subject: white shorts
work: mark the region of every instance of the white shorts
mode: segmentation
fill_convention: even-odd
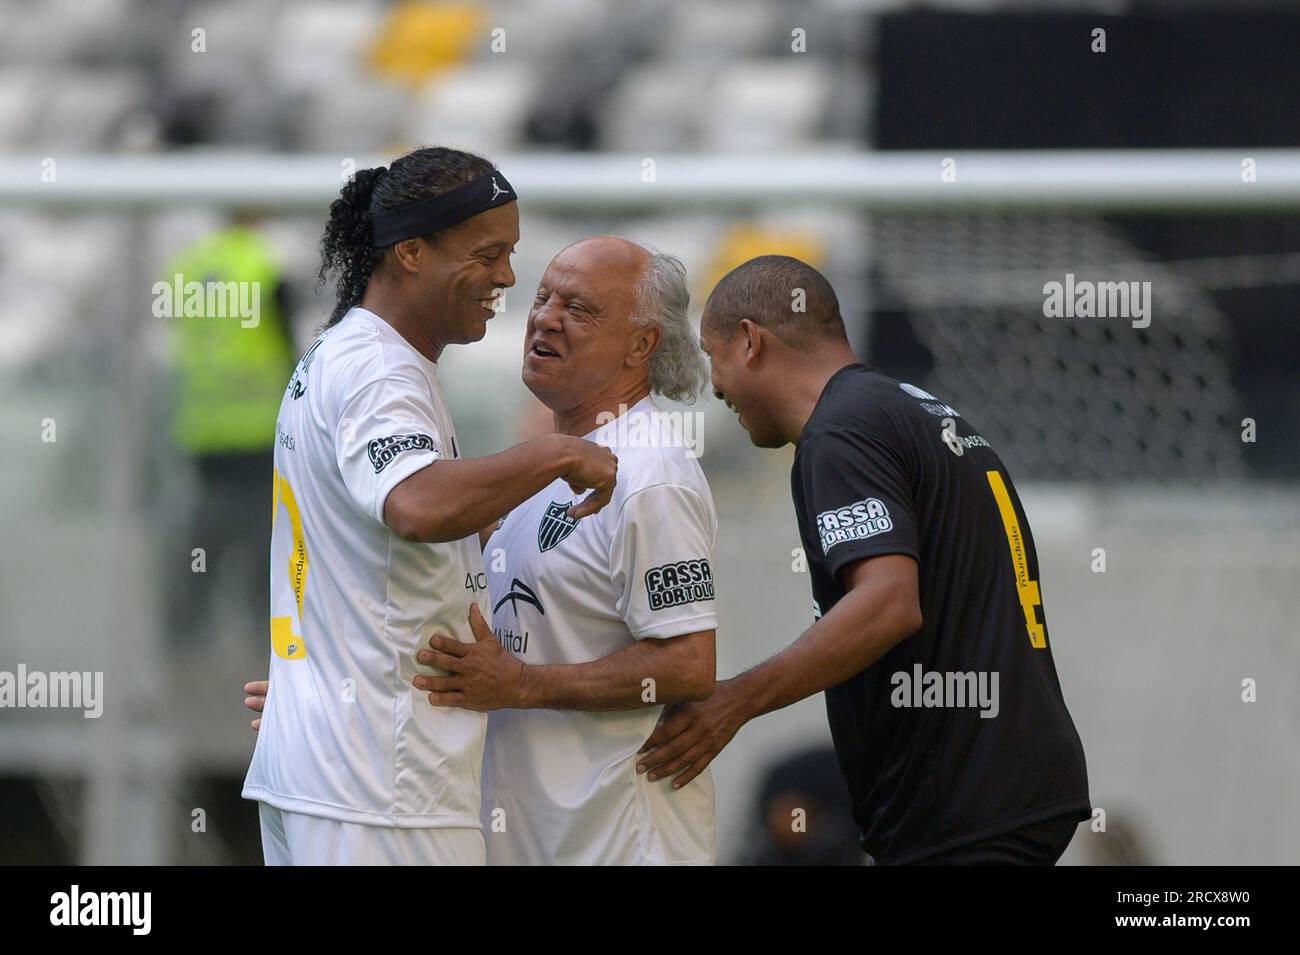
[[[259,812],[265,865],[386,865],[486,865],[485,844],[480,830],[468,828],[432,828],[404,829],[350,823],[281,810],[259,801]]]

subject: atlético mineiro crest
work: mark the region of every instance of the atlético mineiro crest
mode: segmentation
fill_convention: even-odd
[[[573,502],[563,503],[551,502],[547,508],[540,522],[538,533],[538,544],[540,552],[544,552],[555,547],[574,531],[579,521],[566,514]]]

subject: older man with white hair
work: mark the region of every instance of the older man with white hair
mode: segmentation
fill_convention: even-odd
[[[489,864],[706,864],[714,862],[714,792],[706,773],[680,789],[635,773],[637,753],[653,731],[664,704],[707,698],[714,687],[716,622],[713,571],[716,517],[709,488],[692,449],[650,395],[692,402],[707,381],[706,365],[686,313],[689,297],[684,270],[678,259],[606,235],[571,244],[548,265],[530,311],[524,349],[523,382],[553,411],[556,430],[610,447],[619,460],[619,477],[612,501],[602,512],[575,520],[566,515],[574,494],[559,480],[509,512],[485,545],[493,612],[491,628],[472,607],[473,644],[435,635],[416,658],[444,673],[413,678],[434,705],[490,711],[483,775],[482,817]]]

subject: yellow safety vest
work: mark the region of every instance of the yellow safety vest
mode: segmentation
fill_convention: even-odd
[[[176,380],[172,434],[177,443],[192,454],[201,455],[258,450],[273,446],[275,422],[283,392],[292,369],[293,357],[275,297],[279,274],[269,243],[255,231],[237,226],[217,232],[184,250],[168,267],[155,290],[155,299],[170,299],[170,316],[165,319],[172,327]]]

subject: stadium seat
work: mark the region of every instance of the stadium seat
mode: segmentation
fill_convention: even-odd
[[[147,85],[142,74],[133,70],[75,70],[65,69],[45,80],[48,84],[44,106],[36,118],[34,137],[39,143],[67,149],[96,150],[112,145],[114,137],[123,118],[144,99]]]
[[[26,142],[32,131],[43,100],[39,69],[32,67],[12,67],[0,71],[0,144],[13,144]]]
[[[749,151],[794,150],[806,147],[817,138],[831,89],[831,72],[827,63],[790,53],[785,59],[742,61],[728,64],[711,89],[702,119],[700,146],[706,151]]]
[[[272,28],[273,39],[268,48],[267,70],[273,83],[289,93],[310,89],[331,89],[354,74],[379,24],[382,8],[371,2],[356,3],[339,0],[302,0],[285,8],[276,19]]]
[[[699,139],[703,100],[712,84],[717,68],[707,63],[666,63],[651,61],[629,71],[610,96],[602,112],[601,137],[604,148],[619,151],[638,151],[653,150],[658,153],[687,150],[696,146]]]
[[[379,26],[367,61],[377,75],[417,86],[444,70],[468,60],[476,48],[485,46],[487,38],[480,11],[472,5],[431,3],[420,0],[407,0],[392,7]]]
[[[704,4],[676,4],[668,14],[666,27],[656,38],[655,55],[665,60],[706,60],[714,62],[767,54],[782,46],[788,46],[789,22],[777,5],[748,2],[744,0],[728,0]]]
[[[374,80],[368,73],[358,71],[354,78],[334,88],[317,90],[306,96],[290,118],[295,130],[295,146],[310,151],[350,150],[356,153],[368,153],[403,139],[403,118],[412,111],[412,97],[408,90],[396,84]]]
[[[522,65],[505,62],[485,62],[451,69],[432,80],[420,91],[403,127],[406,139],[412,143],[436,142],[490,154],[513,148],[520,139],[523,121],[533,92],[528,73]]]

